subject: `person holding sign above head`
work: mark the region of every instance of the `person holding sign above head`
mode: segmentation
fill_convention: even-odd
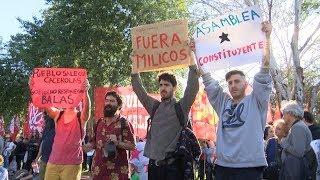
[[[85,131],[85,127],[86,123],[90,116],[90,107],[91,105],[88,92],[90,85],[87,79],[83,84],[85,91],[82,98],[82,104],[83,106],[82,111],[78,111],[75,107],[62,108],[50,107],[44,107],[44,111],[48,114],[48,116],[54,120],[55,124],[55,135],[51,153],[47,165],[45,175],[45,179],[50,180],[80,180],[81,176],[81,165],[83,160],[83,156],[82,143],[84,137]]]
[[[189,71],[187,84],[184,95],[180,101],[177,101],[174,94],[177,88],[177,83],[176,78],[173,74],[167,73],[162,73],[158,78],[159,88],[161,99],[160,101],[148,95],[142,84],[139,74],[133,67],[131,77],[133,89],[138,98],[151,117],[151,127],[147,134],[147,138],[144,155],[150,159],[148,167],[148,179],[153,180],[162,180],[166,179],[168,180],[181,179],[185,178],[185,169],[182,159],[174,153],[176,148],[182,127],[181,126],[182,122],[184,125],[188,123],[188,115],[199,89],[199,77],[196,65],[189,65]],[[180,123],[180,119],[177,115],[182,115],[184,120]],[[181,113],[177,113],[177,107],[180,106]]]
[[[270,36],[272,29],[271,24],[267,22],[262,22],[262,30],[265,34],[267,40],[263,56],[261,70],[254,76],[253,89],[252,93],[246,95],[245,90],[248,84],[242,71],[234,70],[227,73],[225,77],[227,82],[230,94],[224,92],[218,81],[214,80],[209,73],[202,75],[203,81],[210,103],[219,116],[217,136],[217,146],[216,177],[217,180],[231,179],[244,180],[257,180],[262,178],[262,173],[264,168],[267,164],[264,151],[264,145],[263,138],[266,121],[269,99],[272,87],[272,80],[269,72],[270,50]]]

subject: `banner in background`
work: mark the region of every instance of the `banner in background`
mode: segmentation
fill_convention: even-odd
[[[94,116],[95,120],[97,120],[103,117],[103,113],[105,94],[109,91],[115,91],[121,96],[123,101],[123,105],[121,109],[121,115],[125,117],[132,125],[134,130],[135,135],[141,138],[145,138],[146,134],[147,126],[147,121],[149,117],[149,115],[138,99],[131,86],[126,86],[128,87],[101,87],[95,88],[94,93],[94,101],[95,107]],[[160,95],[156,94],[148,94],[157,99],[160,99]]]
[[[215,141],[216,139],[216,133],[218,122],[218,117],[217,115],[211,106],[208,100],[206,93],[202,84],[201,84],[197,95],[194,103],[191,108],[192,127],[195,134],[198,139],[212,140]]]

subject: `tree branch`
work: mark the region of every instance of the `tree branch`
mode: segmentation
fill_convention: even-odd
[[[300,47],[298,51],[300,52],[305,48],[312,38],[318,31],[320,28],[320,21],[317,26],[310,36],[308,37],[304,44]]]
[[[248,6],[252,6],[252,4],[250,0],[244,0],[244,3]]]
[[[204,0],[200,0],[200,3],[204,4],[210,7],[215,10],[221,15],[222,15],[222,12],[217,8],[208,2]]]

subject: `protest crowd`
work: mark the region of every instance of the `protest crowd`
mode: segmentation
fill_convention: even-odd
[[[262,20],[253,27],[261,36],[261,40],[257,41],[257,46],[248,50],[248,46],[231,51],[219,50],[215,52],[203,53],[200,35],[206,35],[204,29],[198,29],[199,37],[192,40],[188,40],[186,21],[169,22],[170,26],[161,26],[168,28],[181,25],[186,31],[149,36],[146,27],[136,27],[132,29],[133,50],[127,61],[132,61],[131,84],[132,93],[137,97],[148,117],[144,119],[145,128],[143,132],[137,133],[136,124],[122,113],[126,105],[122,93],[115,88],[106,88],[98,98],[90,99],[89,92],[91,87],[85,69],[71,68],[36,68],[32,73],[29,81],[32,103],[32,110],[36,110],[41,116],[43,123],[41,129],[30,129],[27,135],[21,129],[15,133],[6,132],[0,138],[0,179],[13,179],[78,180],[82,179],[105,180],[184,180],[214,180],[256,180],[260,179],[285,180],[312,180],[318,179],[317,155],[312,146],[319,146],[316,141],[320,136],[320,128],[315,123],[314,115],[306,110],[294,101],[283,102],[279,118],[268,123],[267,118],[273,82],[270,73],[270,38],[272,27],[270,23]],[[224,74],[228,90],[224,89],[211,73],[210,63],[229,58],[236,59],[259,50],[261,54],[259,61],[261,65],[259,72],[255,74],[252,85],[248,83],[244,72],[236,69]],[[214,138],[200,137],[190,115],[198,93],[203,85],[208,108],[215,112],[219,120],[215,126]],[[145,89],[140,76],[142,72],[180,66],[188,67],[186,86],[181,98],[176,98],[178,83],[175,75],[169,72],[161,72],[157,79],[159,94],[151,95]],[[255,15],[245,21],[254,21],[262,16],[253,10]],[[220,37],[218,44],[228,43],[231,39]],[[99,102],[101,107],[95,106],[95,116],[91,111],[92,105]],[[227,51],[229,55],[221,55]],[[248,87],[251,91],[247,92]]]

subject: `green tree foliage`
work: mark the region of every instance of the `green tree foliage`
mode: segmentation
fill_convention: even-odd
[[[320,8],[320,2],[317,0],[304,0],[302,4],[302,14],[305,18],[307,16],[315,10]]]
[[[33,21],[26,21],[19,19],[26,33],[14,35],[7,45],[7,52],[6,56],[1,58],[1,87],[2,85],[1,95],[0,114],[5,113],[8,108],[14,113],[19,112],[26,108],[28,99],[28,76],[34,67],[81,67],[87,69],[90,83],[93,87],[107,85],[128,85],[130,81],[131,63],[129,56],[131,49],[130,27],[171,19],[183,17],[187,18],[187,6],[186,1],[180,0],[173,1],[159,0],[141,0],[137,1],[117,0],[78,0],[74,1],[66,0],[46,0],[50,7],[45,10],[41,19],[34,18]],[[157,73],[143,73],[143,79],[145,86],[150,91],[155,91],[157,88],[155,81]]]

